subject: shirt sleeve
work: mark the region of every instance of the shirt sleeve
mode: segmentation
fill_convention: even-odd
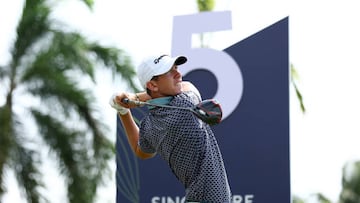
[[[145,137],[146,136],[141,136],[144,135],[143,128],[140,128],[139,137],[138,145],[143,152],[148,153],[156,153],[156,149],[154,149],[150,143]]]

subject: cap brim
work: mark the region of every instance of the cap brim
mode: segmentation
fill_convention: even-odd
[[[184,56],[181,56],[177,57],[174,64],[177,65],[181,65],[187,62],[187,58]]]
[[[154,76],[157,76],[163,74],[167,72],[175,65],[180,65],[184,64],[187,60],[188,59],[184,56],[179,56],[175,58],[171,58],[171,60],[170,60],[154,73]]]

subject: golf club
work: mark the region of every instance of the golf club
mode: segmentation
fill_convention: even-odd
[[[214,99],[210,99],[204,100],[197,104],[193,107],[184,107],[165,105],[157,104],[153,104],[148,102],[144,102],[135,100],[129,100],[128,98],[124,98],[122,101],[127,104],[133,104],[137,106],[149,105],[150,106],[161,107],[166,108],[181,109],[191,111],[193,114],[206,123],[210,125],[215,125],[221,122],[222,116],[222,110],[220,104],[215,100]]]

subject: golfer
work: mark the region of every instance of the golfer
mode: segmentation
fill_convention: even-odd
[[[147,57],[139,66],[137,71],[137,75],[141,84],[146,91],[137,94],[122,92],[113,95],[110,100],[110,105],[117,110],[128,139],[129,144],[136,155],[143,159],[151,158],[157,154],[161,156],[167,163],[173,173],[184,186],[186,202],[217,203],[229,203],[231,200],[231,193],[224,164],[218,143],[210,126],[202,121],[189,111],[178,109],[158,107],[149,107],[149,114],[142,119],[139,126],[135,122],[129,109],[135,107],[135,105],[122,102],[125,97],[131,100],[147,101],[151,103],[187,107],[192,107],[201,101],[201,95],[194,85],[189,82],[182,81],[182,76],[177,67],[183,64],[188,60],[185,56],[173,57],[165,55]]]

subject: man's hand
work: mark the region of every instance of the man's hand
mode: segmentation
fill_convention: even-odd
[[[109,103],[111,106],[112,107],[116,110],[117,110],[117,111],[120,115],[124,115],[128,113],[129,111],[129,109],[125,107],[122,106],[116,102],[116,98],[118,94],[113,94],[110,99]]]

